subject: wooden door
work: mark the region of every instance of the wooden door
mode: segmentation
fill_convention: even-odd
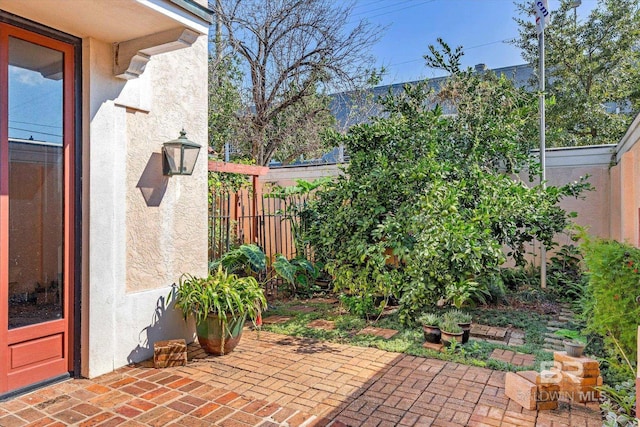
[[[73,280],[73,228],[74,66],[74,47],[66,43],[0,22],[0,365],[0,394],[19,389],[68,374],[72,370]]]

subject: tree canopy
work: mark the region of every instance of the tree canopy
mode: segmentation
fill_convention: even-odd
[[[380,34],[379,29],[362,21],[351,27],[350,22],[353,2],[336,2],[328,0],[218,0],[210,2],[222,28],[218,41],[238,59],[238,69],[242,72],[241,89],[243,108],[234,116],[242,125],[232,142],[236,148],[252,158],[259,164],[265,165],[275,156],[286,163],[304,153],[316,151],[320,148],[322,132],[332,126],[333,119],[328,110],[328,91],[353,87],[366,74],[373,59],[368,53]]]
[[[624,134],[640,107],[640,8],[637,0],[599,0],[597,6],[584,21],[576,19],[569,0],[562,0],[559,9],[551,12],[551,23],[545,29],[545,62],[549,103],[546,111],[547,139],[549,146],[574,146],[617,143]],[[522,50],[524,59],[537,68],[538,54],[537,36],[530,2],[519,3],[521,17],[516,20],[519,25],[519,37],[513,42]]]

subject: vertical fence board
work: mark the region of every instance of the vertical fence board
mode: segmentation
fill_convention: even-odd
[[[217,259],[231,247],[237,244],[249,244],[253,243],[259,245],[269,259],[273,259],[278,252],[289,258],[302,254],[296,254],[295,239],[291,229],[291,220],[295,221],[300,224],[294,205],[302,205],[307,203],[307,197],[292,197],[289,202],[280,199],[265,197],[259,184],[256,188],[252,186],[242,189],[235,193],[219,190],[212,195],[212,203],[209,211],[210,261]]]

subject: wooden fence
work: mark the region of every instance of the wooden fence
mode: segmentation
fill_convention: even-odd
[[[209,162],[209,171],[229,173],[238,173],[252,176],[250,184],[236,192],[217,190],[212,193],[209,216],[209,260],[216,260],[233,246],[246,243],[253,243],[258,245],[265,253],[268,258],[273,259],[276,254],[282,254],[289,259],[294,257],[297,253],[292,227],[292,221],[298,226],[297,208],[307,202],[305,197],[288,197],[284,199],[269,197],[257,177],[265,174],[269,168],[216,162]]]

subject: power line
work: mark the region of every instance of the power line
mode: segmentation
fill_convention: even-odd
[[[437,1],[435,0],[427,0],[422,2],[418,3],[411,2],[411,4],[407,6],[388,11],[382,13],[369,16],[364,16],[360,18],[355,17],[355,15],[361,15],[362,13],[353,14],[349,22],[351,23],[365,19],[377,17],[387,15],[403,10],[419,6]],[[363,13],[369,13],[378,9],[373,9],[375,10],[369,11]],[[397,6],[398,4],[392,5]]]
[[[380,10],[392,8],[401,5],[408,3],[409,3],[413,0],[401,0],[401,2],[376,8],[359,12],[352,14],[352,16],[356,16],[366,14]]]
[[[353,8],[354,9],[356,9],[360,7],[364,7],[373,5],[387,0],[377,0],[369,3],[360,4],[356,4]]]
[[[58,137],[62,138],[64,136],[55,134],[37,131],[29,129],[18,128],[14,127],[8,127],[8,129],[14,130],[21,131],[43,135]]]
[[[474,49],[487,46],[506,42],[512,39],[510,38],[507,39],[499,40],[485,43],[483,44],[472,46],[467,48],[463,48],[463,51]],[[409,60],[392,64],[388,65],[388,67],[392,67],[405,64],[419,62],[425,60],[422,58],[419,59]]]
[[[10,123],[14,123],[32,125],[41,127],[45,127],[57,129],[62,129],[62,126],[49,125],[41,124],[30,122],[26,122],[13,120],[9,120]]]

